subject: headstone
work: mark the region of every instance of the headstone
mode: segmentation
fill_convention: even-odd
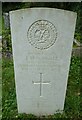
[[[14,62],[15,75],[16,85],[17,103],[18,107],[18,111],[19,113],[23,113],[39,115],[44,115],[53,114],[57,112],[57,111],[61,112],[64,108],[65,97],[66,93],[67,84],[69,69],[71,56],[73,40],[74,38],[74,34],[76,19],[76,13],[64,10],[57,9],[51,8],[27,8],[29,9],[24,9],[10,12],[11,36],[12,34],[12,43]]]
[[[4,13],[3,15],[4,21],[4,27],[7,29],[9,29],[10,24],[8,23],[10,23],[9,18],[9,14],[8,13]]]

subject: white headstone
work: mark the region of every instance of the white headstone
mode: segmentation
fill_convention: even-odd
[[[44,115],[53,114],[57,112],[55,111],[60,111],[64,109],[64,104],[66,92],[68,76],[70,63],[72,47],[74,37],[74,33],[76,20],[76,13],[68,11],[58,9],[50,8],[30,8],[28,9],[24,9],[10,12],[11,36],[12,34],[12,45],[13,49],[14,65],[15,72],[16,88],[17,99],[18,111],[20,113],[26,113],[30,114],[31,113],[37,115]]]

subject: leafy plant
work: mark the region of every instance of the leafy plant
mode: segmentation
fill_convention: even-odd
[[[79,41],[80,43],[82,40],[82,35],[79,33],[75,33],[75,39]]]
[[[2,48],[3,48],[2,52],[6,54],[8,53],[12,53],[12,47],[11,40],[11,36],[10,29],[6,29],[2,31],[3,36],[2,41]]]

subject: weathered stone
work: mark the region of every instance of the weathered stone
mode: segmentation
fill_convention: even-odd
[[[50,8],[31,8],[27,9],[19,10],[15,11],[11,11],[10,14],[11,31],[12,39],[13,54],[14,60],[15,77],[16,83],[16,90],[17,98],[18,112],[21,113],[31,113],[37,115],[44,115],[53,114],[64,109],[64,104],[66,92],[68,76],[69,72],[70,61],[71,57],[72,47],[74,37],[74,33],[76,20],[76,13],[68,11],[58,9]]]

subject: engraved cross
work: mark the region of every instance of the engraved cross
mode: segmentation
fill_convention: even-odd
[[[42,97],[42,90],[43,92],[42,88],[43,90],[43,85],[47,85],[50,84],[50,81],[43,81],[42,76],[43,78],[43,74],[41,72],[40,74],[40,81],[34,82],[35,81],[31,81],[36,85],[40,85],[40,97]]]

